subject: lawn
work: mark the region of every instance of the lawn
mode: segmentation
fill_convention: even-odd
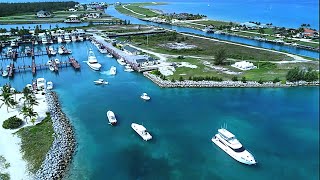
[[[206,25],[223,26],[230,25],[230,22],[221,21],[211,20],[205,20],[203,21],[194,21],[194,23]],[[234,22],[233,24],[235,24]]]
[[[54,139],[53,133],[54,135],[54,133],[51,120],[50,115],[46,115],[48,116],[40,123],[34,126],[25,127],[21,129],[17,132],[18,135],[21,139],[21,150],[23,153],[23,157],[28,163],[28,169],[33,173],[35,173],[40,167],[45,158],[45,157],[51,146]]]
[[[264,28],[266,29],[262,29],[264,30],[264,34],[266,34],[273,35],[274,33],[274,32],[273,28]],[[249,31],[259,33],[259,30],[255,29],[257,30],[246,30]]]
[[[146,40],[146,36],[131,36],[131,40],[134,44],[138,44],[143,48],[149,49],[153,51],[166,54],[188,56],[186,55],[195,56],[213,56],[216,52],[218,50],[223,48],[226,49],[228,58],[237,59],[241,59],[253,61],[273,61],[290,60],[293,59],[283,54],[263,50],[259,50],[242,46],[213,41],[196,37],[191,37],[183,35],[173,32],[167,32],[169,33],[158,35],[148,35],[148,45]],[[191,44],[197,46],[197,48],[176,50],[177,49],[170,49],[166,47],[160,46],[170,42],[182,42],[187,44]]]
[[[158,16],[159,14],[153,11],[148,8],[143,7],[146,6],[163,5],[166,3],[129,3],[131,4],[127,4],[115,6],[116,10],[120,12],[121,13],[137,17],[139,18],[152,17]],[[137,13],[130,12],[132,11],[126,10],[129,9],[133,11]],[[127,8],[127,9],[125,9],[124,6]],[[138,15],[140,14],[144,14],[142,15]]]

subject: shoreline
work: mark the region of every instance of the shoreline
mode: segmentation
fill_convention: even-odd
[[[290,83],[292,82],[288,82],[285,84],[281,84],[281,82],[274,83],[272,82],[265,82],[262,84],[257,83],[259,82],[252,81],[248,81],[244,83],[240,81],[220,81],[222,82],[214,81],[193,81],[189,80],[179,81],[173,82],[168,80],[164,80],[157,76],[148,72],[144,72],[143,75],[157,85],[162,88],[281,88],[294,87],[298,87],[319,86],[319,81],[313,82],[305,82],[305,81]]]
[[[49,90],[46,94],[46,99],[48,103],[48,109],[50,113],[55,136],[53,142],[49,151],[46,155],[45,159],[42,164],[40,168],[35,175],[37,179],[62,179],[64,176],[72,159],[73,155],[75,151],[76,143],[75,137],[72,125],[71,125],[70,121],[62,111],[60,105],[57,94]]]

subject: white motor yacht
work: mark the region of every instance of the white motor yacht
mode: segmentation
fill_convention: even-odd
[[[52,60],[48,60],[47,63],[47,65],[51,65],[52,64]]]
[[[108,82],[103,79],[99,79],[93,82],[97,85],[101,85],[108,84]]]
[[[117,59],[117,62],[121,65],[126,65],[125,60],[124,62],[123,58],[119,58],[121,59]]]
[[[11,41],[10,45],[11,47],[15,47],[16,45],[15,41]]]
[[[232,133],[227,130],[223,128],[219,129],[218,130],[218,134],[217,134],[212,138],[212,142],[216,144],[219,147],[233,158],[238,161],[245,164],[250,165],[256,164],[257,163],[254,158],[252,154],[245,149],[242,145],[236,138]]]
[[[140,96],[141,98],[142,99],[147,101],[151,99],[147,94],[148,93],[144,93]]]
[[[42,43],[43,44],[47,44],[48,42],[46,37],[42,37],[42,41],[41,39]]]
[[[60,64],[60,62],[58,58],[54,59],[54,60],[56,64]]]
[[[114,125],[117,123],[117,120],[114,113],[113,112],[109,110],[108,112],[107,110],[107,115],[109,122],[109,124]]]
[[[53,82],[49,81],[47,83],[47,89],[49,90],[53,89]]]
[[[147,141],[152,139],[152,137],[149,132],[148,132],[144,126],[134,123],[132,123],[131,126],[133,130],[143,138],[143,140]]]
[[[55,51],[54,48],[51,46],[49,46],[49,49],[50,55],[56,55],[57,53],[56,49]]]
[[[94,70],[99,71],[101,67],[101,64],[99,64],[96,58],[96,57],[93,52],[91,48],[89,51],[88,59],[87,63],[90,68]]]
[[[62,43],[62,37],[60,36],[56,39],[58,39],[58,43]]]
[[[70,42],[71,42],[70,36],[69,35],[65,35],[64,38],[65,38],[65,42],[69,43]]]
[[[49,70],[52,71],[54,71],[55,70],[52,64],[49,65]]]
[[[78,36],[78,40],[81,41],[83,41],[84,40],[82,36]]]
[[[60,46],[58,50],[58,52],[60,55],[64,53],[63,46]]]
[[[115,66],[111,66],[110,71],[110,75],[116,75],[116,67]]]
[[[31,50],[29,46],[26,46],[25,49],[25,54],[30,54],[31,52]]]
[[[40,91],[41,90],[45,89],[46,84],[46,80],[43,78],[39,78],[36,80],[37,86],[37,87]]]
[[[76,42],[76,36],[72,35],[71,38],[72,41],[75,42]]]
[[[7,52],[6,51],[7,56],[11,56],[12,52],[13,54],[13,49],[10,47],[8,47]]]
[[[111,54],[107,54],[107,57],[112,58],[113,56]]]
[[[128,63],[125,67],[125,70],[123,71],[129,72],[133,72],[134,71]]]

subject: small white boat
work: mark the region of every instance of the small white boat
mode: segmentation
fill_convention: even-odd
[[[243,147],[242,145],[232,133],[227,130],[223,128],[219,129],[218,128],[218,133],[213,137],[212,138],[212,142],[214,143],[229,155],[236,160],[240,162],[248,165],[252,165],[257,163],[254,158],[252,154]]]
[[[12,47],[16,46],[16,43],[13,41],[11,41],[10,46]]]
[[[31,91],[33,91],[33,88],[31,84],[27,84],[26,87]]]
[[[112,58],[113,56],[111,54],[107,54],[107,57]]]
[[[116,75],[116,67],[115,66],[111,66],[110,71],[110,75]]]
[[[38,78],[36,81],[38,90],[42,90],[45,89],[46,84],[46,80],[43,78]]]
[[[59,36],[58,39],[58,43],[62,43],[62,37]]]
[[[71,38],[72,41],[75,42],[76,42],[76,36],[72,35]]]
[[[64,38],[65,38],[65,42],[69,43],[70,42],[71,42],[70,36],[69,35],[65,35]]]
[[[47,83],[47,89],[49,90],[53,89],[53,82],[49,81]]]
[[[42,43],[43,44],[47,44],[48,42],[46,37],[42,37],[42,41],[41,39]]]
[[[52,64],[52,60],[48,60],[47,63],[47,65],[51,65]]]
[[[57,58],[54,60],[56,64],[60,64],[60,62],[58,58]]]
[[[143,140],[147,141],[152,139],[152,137],[149,132],[148,132],[144,126],[134,123],[132,123],[131,126],[133,130],[143,138]]]
[[[108,112],[107,110],[107,115],[109,122],[109,124],[114,125],[117,123],[117,120],[114,113],[113,112],[109,110]]]
[[[64,51],[61,45],[58,50],[58,52],[60,55],[64,53]]]
[[[11,56],[12,52],[13,54],[13,49],[10,47],[8,47],[7,52],[6,51],[7,56]]]
[[[78,36],[78,40],[81,41],[83,41],[84,40],[82,36]]]
[[[49,70],[52,71],[54,71],[55,70],[52,64],[49,65]]]
[[[117,59],[117,62],[121,65],[126,65],[125,60],[124,62],[123,58],[119,58],[121,59]]]
[[[142,99],[147,101],[151,99],[147,94],[148,93],[144,93],[140,96],[141,98]]]
[[[8,71],[7,70],[3,70],[2,75],[3,77],[7,77],[8,75]]]
[[[90,68],[94,70],[99,71],[101,67],[101,64],[99,64],[95,55],[92,50],[91,48],[89,51],[88,59],[87,63]]]
[[[97,85],[101,85],[108,84],[108,82],[103,79],[99,79],[93,82]]]
[[[125,70],[123,71],[128,72],[133,72],[134,71],[128,63],[125,67]]]
[[[31,52],[31,50],[29,46],[26,46],[25,49],[25,54],[30,54]]]
[[[55,51],[54,49],[51,45],[49,48],[50,55],[56,55],[57,53],[56,49]]]

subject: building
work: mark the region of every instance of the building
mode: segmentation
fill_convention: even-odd
[[[305,28],[302,30],[304,30],[302,34],[303,36],[303,37],[307,38],[307,37],[311,38],[315,37],[319,37],[319,35],[317,31],[310,29]]]
[[[101,14],[99,13],[88,13],[84,15],[84,17],[96,19],[96,18],[100,18],[101,16]]]
[[[254,64],[246,61],[242,61],[240,62],[236,62],[235,64],[231,65],[231,66],[241,70],[249,70],[257,68],[257,67],[253,65]]]
[[[72,12],[76,12],[77,10],[73,8],[69,8],[71,9],[68,9],[68,11]]]
[[[47,11],[41,10],[42,11],[38,11],[36,15],[37,15],[38,18],[47,18],[52,17],[52,14],[51,13]]]
[[[81,21],[77,15],[72,15],[68,16],[68,18],[63,22],[68,23],[81,23]]]
[[[240,25],[249,29],[257,29],[258,27],[258,25],[254,23],[246,22],[245,23],[241,23]]]
[[[132,55],[136,55],[140,54],[140,51],[135,48],[131,47],[132,46],[125,45],[123,48],[124,52],[126,52],[128,54]]]

